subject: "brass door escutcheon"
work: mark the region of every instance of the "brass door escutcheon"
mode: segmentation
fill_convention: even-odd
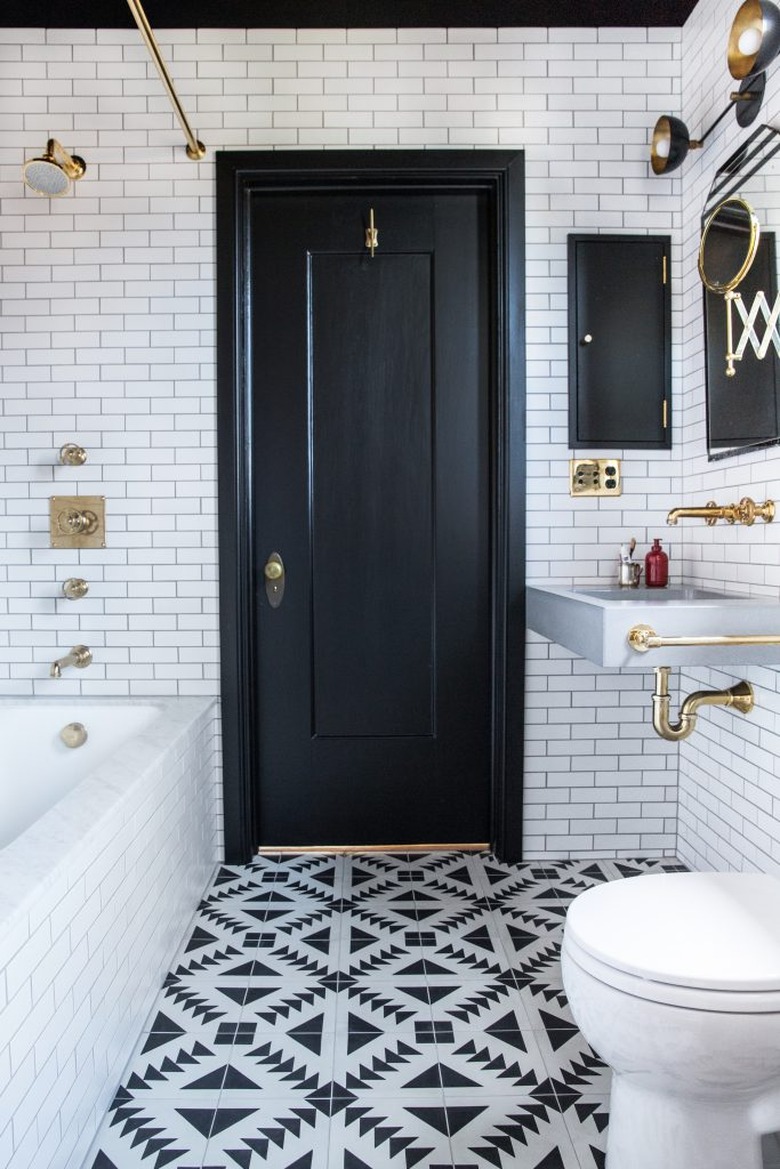
[[[285,581],[285,569],[281,556],[276,552],[272,552],[269,557],[264,567],[265,585],[266,596],[271,607],[278,608],[283,600]]]

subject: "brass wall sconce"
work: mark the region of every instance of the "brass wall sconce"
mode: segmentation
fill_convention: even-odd
[[[661,116],[655,124],[651,146],[651,167],[656,175],[671,173],[681,165],[690,150],[700,148],[710,134],[734,105],[738,124],[743,128],[751,125],[760,111],[766,84],[766,69],[780,51],[780,9],[768,0],[745,0],[737,12],[731,27],[727,49],[728,68],[732,77],[741,82],[739,90],[730,94],[728,106],[698,139],[692,139],[684,122],[670,115]]]
[[[181,126],[187,143],[186,154],[192,161],[199,161],[206,155],[206,148],[196,137],[191,128],[156,40],[143,8],[139,0],[128,0],[128,6],[156,67]]]
[[[24,162],[22,170],[25,184],[37,194],[46,197],[58,197],[66,195],[70,189],[71,182],[80,179],[86,171],[86,165],[83,159],[76,155],[71,155],[54,139],[49,139],[44,155]]]
[[[662,115],[655,124],[651,146],[651,164],[654,175],[668,174],[676,170],[684,161],[690,149],[700,149],[707,138],[733,107],[738,124],[743,127],[750,126],[760,111],[765,89],[764,73],[748,78],[741,84],[739,90],[730,94],[730,103],[698,139],[692,139],[687,126],[682,120],[670,115]]]

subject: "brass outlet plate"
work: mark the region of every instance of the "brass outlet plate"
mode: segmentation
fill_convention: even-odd
[[[595,458],[591,459],[570,459],[570,496],[620,496],[622,492],[621,464],[619,459],[609,458]]]
[[[105,496],[52,496],[50,500],[50,547],[59,549],[76,548],[105,548]]]

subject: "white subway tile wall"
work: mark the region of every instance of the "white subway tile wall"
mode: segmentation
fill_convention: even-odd
[[[204,163],[190,163],[166,96],[135,30],[0,30],[2,117],[0,136],[2,463],[0,694],[212,694],[218,691],[214,301],[214,150],[234,148],[496,147],[525,150],[527,163],[529,487],[529,580],[610,580],[618,544],[633,534],[642,548],[661,532],[681,456],[622,453],[626,493],[620,500],[570,500],[567,484],[566,236],[571,230],[680,233],[680,179],[659,182],[648,175],[647,142],[659,106],[680,105],[682,32],[678,29],[436,29],[366,30],[157,30],[191,124],[210,150]],[[528,857],[675,851],[677,752],[648,733],[648,677],[598,670],[533,637],[529,643]],[[47,496],[68,491],[107,495],[108,549],[89,552],[54,552],[48,548]],[[87,160],[88,172],[67,199],[40,199],[21,186],[21,161],[41,152],[49,135]],[[47,666],[59,652],[82,640],[94,649],[94,665],[83,675],[50,681]],[[56,450],[71,439],[89,448],[89,462],[77,470],[57,465]],[[89,598],[75,603],[59,598],[60,582],[77,571],[91,581]],[[675,329],[681,331],[682,262],[675,252]],[[673,574],[680,568],[680,538],[671,542]]]
[[[214,150],[236,148],[499,147],[527,152],[529,580],[596,582],[611,579],[617,545],[633,534],[643,549],[660,533],[670,502],[696,502],[717,494],[772,495],[772,452],[709,465],[704,448],[703,333],[695,261],[699,213],[714,163],[733,148],[741,132],[729,118],[671,179],[650,176],[646,148],[658,113],[682,113],[695,132],[721,110],[730,86],[723,49],[734,6],[724,0],[701,0],[685,29],[157,30],[192,125],[210,150],[204,163],[191,164],[162,86],[134,30],[0,30],[0,218],[2,271],[0,328],[1,430],[0,694],[212,694],[218,691],[214,347]],[[673,852],[676,846],[677,758],[682,758],[682,837],[689,859],[712,864],[731,863],[736,829],[714,828],[700,782],[705,734],[751,735],[777,711],[774,671],[761,671],[758,715],[739,722],[718,711],[707,717],[709,729],[677,751],[648,732],[650,678],[646,672],[601,671],[532,636],[529,640],[527,856]],[[674,451],[670,454],[592,451],[623,456],[625,492],[620,500],[570,500],[567,487],[566,235],[572,231],[656,232],[673,235]],[[750,530],[681,528],[669,534],[673,581],[685,575],[775,594],[780,532],[761,526]],[[110,545],[104,552],[56,553],[47,548],[47,497],[68,490],[106,494]],[[41,200],[22,187],[19,168],[51,135],[87,159],[88,173],[67,199]],[[92,645],[96,662],[83,677],[48,680],[49,661],[78,640]],[[56,464],[57,448],[72,438],[89,448],[89,462],[77,471]],[[759,855],[743,809],[737,850],[748,864],[768,865],[771,852]],[[77,570],[93,584],[83,603],[59,599],[60,581]],[[682,677],[683,688],[705,684],[707,671]],[[761,728],[772,757],[774,726]],[[770,75],[768,114],[778,107]]]
[[[696,868],[739,869],[780,872],[780,690],[777,670],[750,666],[738,671],[685,670],[680,683],[685,691],[731,684],[737,676],[747,678],[756,689],[757,709],[746,719],[723,712],[701,721],[696,734],[681,745],[679,765],[679,849],[681,857]],[[759,502],[780,494],[780,454],[777,447],[716,462],[707,460],[705,421],[705,359],[700,286],[695,274],[701,211],[715,170],[761,122],[776,124],[780,108],[780,73],[769,67],[765,103],[754,126],[743,131],[729,114],[700,150],[690,155],[681,171],[682,219],[680,255],[684,271],[678,282],[678,346],[682,363],[679,389],[683,491],[675,487],[675,501],[698,505],[712,498],[727,504],[748,494]],[[692,524],[685,529],[683,571],[691,581],[723,583],[728,590],[778,598],[780,586],[780,524],[744,528]],[[724,108],[734,86],[726,65],[725,45],[738,5],[727,0],[701,0],[683,30],[682,99],[678,106],[658,110],[682,115],[694,136],[708,128]],[[733,392],[739,393],[739,370]]]

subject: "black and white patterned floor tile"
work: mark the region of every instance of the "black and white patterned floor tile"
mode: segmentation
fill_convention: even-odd
[[[512,866],[486,856],[453,853],[263,856],[244,867],[221,866],[200,905],[130,1062],[84,1169],[460,1169],[603,1169],[610,1074],[572,1023],[560,977],[559,953],[566,908],[573,897],[596,883],[682,867],[671,860],[532,862]]]

